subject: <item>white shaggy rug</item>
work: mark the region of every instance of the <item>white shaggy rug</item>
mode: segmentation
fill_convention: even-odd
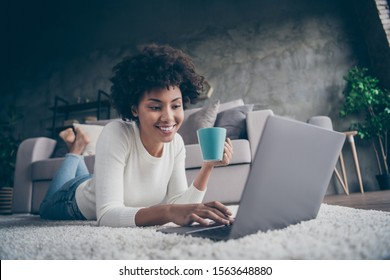
[[[313,220],[290,226],[282,230],[261,232],[236,240],[232,240],[225,242],[215,242],[204,239],[155,232],[158,227],[138,228],[119,228],[97,227],[95,222],[78,221],[74,222],[62,221],[45,221],[34,215],[22,215],[0,216],[0,259],[88,259],[92,260],[101,259],[142,259],[196,259],[200,260],[217,259],[327,259],[335,260],[342,259],[390,259],[390,212],[385,212],[369,210],[361,210],[323,204],[317,218]]]

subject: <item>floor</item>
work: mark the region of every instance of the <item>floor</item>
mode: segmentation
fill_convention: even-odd
[[[324,198],[324,203],[349,207],[363,209],[370,209],[390,212],[390,190],[386,190],[382,191],[366,192],[364,194],[358,193],[353,193],[349,195],[342,194],[336,195],[329,195]]]

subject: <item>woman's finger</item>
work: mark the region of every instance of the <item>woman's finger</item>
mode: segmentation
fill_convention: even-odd
[[[198,223],[203,226],[209,226],[210,223],[204,219],[202,218],[198,215],[194,213],[192,213],[190,218],[191,220],[190,224],[194,223],[194,222]]]
[[[225,205],[218,201],[213,201],[205,204],[206,206],[217,209],[221,212],[226,216],[231,216],[232,214],[228,207],[225,206]]]
[[[230,138],[227,138],[227,139],[224,146],[225,148],[225,150],[230,151],[228,152],[233,153],[233,146],[231,141]]]
[[[229,218],[220,211],[214,208],[209,208],[202,211],[203,212],[199,215],[203,218],[206,218],[211,220],[219,224],[230,224],[230,222]]]

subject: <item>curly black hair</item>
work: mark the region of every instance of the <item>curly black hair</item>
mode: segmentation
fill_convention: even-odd
[[[182,93],[183,105],[196,99],[200,94],[203,89],[204,77],[196,73],[194,65],[191,58],[182,51],[166,45],[160,45],[152,44],[143,47],[138,54],[129,57],[125,57],[122,61],[113,67],[113,77],[109,80],[112,82],[111,93],[111,99],[113,106],[124,120],[136,120],[137,118],[133,116],[131,108],[138,105],[144,94],[152,90],[166,88],[173,86],[179,87]]]

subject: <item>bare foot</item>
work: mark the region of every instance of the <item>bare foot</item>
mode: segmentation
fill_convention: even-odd
[[[70,152],[76,154],[82,154],[86,145],[89,143],[90,143],[90,139],[86,133],[79,127],[76,127],[75,130],[76,132],[75,139],[70,148],[69,149]]]
[[[59,135],[64,141],[70,151],[71,147],[75,141],[76,137],[76,136],[72,128],[68,128],[60,132]]]

